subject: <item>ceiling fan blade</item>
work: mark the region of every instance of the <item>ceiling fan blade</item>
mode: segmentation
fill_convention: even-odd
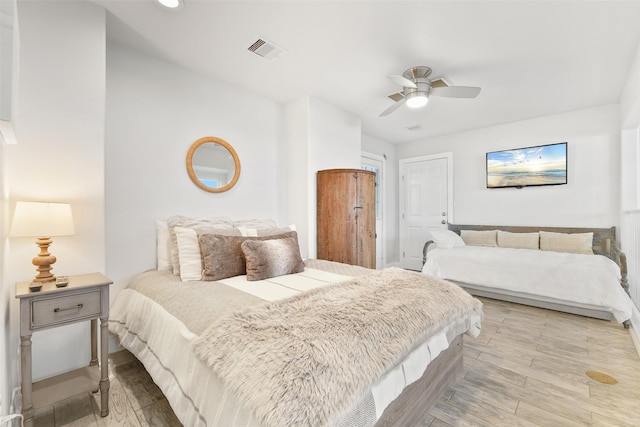
[[[415,83],[401,75],[389,75],[387,77],[395,82],[395,83],[404,87],[415,88],[417,88],[417,85]]]
[[[432,87],[430,94],[431,96],[435,96],[457,98],[476,98],[482,89],[478,87],[456,86],[450,86],[448,87]]]
[[[380,117],[383,117],[389,115],[401,106],[406,102],[405,98],[402,99],[396,102],[389,107],[380,114]]]

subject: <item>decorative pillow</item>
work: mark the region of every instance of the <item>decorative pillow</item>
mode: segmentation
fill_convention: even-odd
[[[507,248],[526,249],[539,249],[539,243],[540,237],[538,232],[524,233],[515,233],[498,230],[497,235],[497,242],[499,247]]]
[[[177,240],[179,264],[180,264],[180,276],[182,281],[189,281],[202,280],[203,263],[198,234],[214,234],[226,236],[240,236],[240,232],[236,229],[210,229],[204,226],[201,228],[191,228],[175,227],[174,230]]]
[[[267,236],[281,234],[290,231],[296,231],[295,223],[289,226],[284,228],[251,228],[243,226],[236,227],[240,232],[242,236],[250,236],[254,237],[263,236]]]
[[[157,244],[157,269],[160,271],[172,271],[173,267],[171,262],[170,249],[170,243],[168,226],[166,221],[156,220]]]
[[[257,228],[255,229],[262,228],[266,229],[269,228],[277,228],[277,222],[271,219],[246,219],[244,220],[234,220],[232,224],[234,228],[246,227],[249,228]]]
[[[540,231],[540,250],[572,253],[583,254],[593,254],[593,233],[570,233],[572,234]]]
[[[241,245],[242,252],[246,260],[246,272],[248,281],[255,281],[304,271],[305,265],[301,257],[298,242],[292,237],[263,241],[257,240],[246,240]]]
[[[179,227],[175,227],[174,231],[177,241],[179,262],[180,266],[180,276],[183,281],[188,281],[201,280],[202,276],[202,265],[201,256],[198,238],[196,230],[188,228]]]
[[[462,246],[465,246],[465,243],[460,236],[456,233],[450,230],[444,229],[429,229],[429,233],[432,239],[438,248],[450,248]]]
[[[484,231],[474,230],[461,230],[461,236],[466,245],[474,246],[478,246],[497,247],[497,230],[488,230]]]
[[[192,218],[178,215],[172,217],[167,220],[168,230],[169,228],[170,248],[171,262],[174,275],[180,275],[180,266],[178,252],[177,239],[174,230],[175,227],[192,228],[225,229],[232,229],[233,225],[230,219],[224,217],[210,218]]]
[[[281,239],[291,237],[297,241],[297,233],[294,231],[271,236],[256,237],[234,236],[224,236],[212,234],[203,234],[199,235],[200,246],[203,258],[203,267],[202,280],[213,281],[246,274],[246,262],[240,245],[247,240],[264,240]]]

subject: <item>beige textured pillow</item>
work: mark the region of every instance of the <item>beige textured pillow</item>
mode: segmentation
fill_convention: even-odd
[[[266,240],[281,239],[291,237],[297,241],[297,232],[291,231],[277,235],[258,237],[232,236],[225,236],[214,234],[203,234],[199,235],[200,247],[203,259],[203,269],[202,280],[209,281],[213,281],[246,274],[246,263],[245,258],[242,252],[241,245],[244,241],[251,240]]]
[[[233,225],[230,219],[224,217],[208,218],[194,218],[177,215],[167,219],[167,224],[169,231],[169,244],[172,267],[174,275],[180,275],[179,249],[175,232],[174,227],[193,228],[199,231],[210,230],[233,230]],[[240,234],[238,231],[233,234]]]
[[[523,233],[515,233],[498,230],[497,239],[498,247],[506,248],[527,249],[532,249],[539,250],[539,232]]]
[[[572,234],[540,231],[540,250],[572,253],[583,254],[593,254],[593,233],[570,233]]]
[[[174,231],[177,241],[179,264],[179,275],[183,281],[193,281],[202,279],[202,255],[198,238],[198,234],[214,234],[226,236],[241,236],[240,231],[236,229],[223,229],[209,228],[205,226],[196,227],[194,228],[174,227]]]
[[[256,281],[289,274],[303,272],[305,266],[300,254],[298,243],[292,236],[287,238],[261,241],[257,240],[246,240],[241,244],[241,248],[246,260],[246,272],[248,281]]]
[[[497,230],[477,231],[479,230],[461,230],[461,236],[466,245],[473,246],[480,246],[497,247]]]

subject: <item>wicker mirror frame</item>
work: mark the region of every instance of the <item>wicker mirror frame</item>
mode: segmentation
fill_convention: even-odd
[[[227,191],[233,187],[239,179],[241,168],[239,158],[233,147],[223,139],[215,137],[203,137],[194,142],[189,149],[187,154],[186,161],[187,171],[190,178],[198,187],[205,191],[213,193],[219,193]],[[234,174],[231,180],[223,186],[216,188],[210,187],[205,184],[199,179],[194,170],[193,163],[193,158],[195,153],[198,148],[207,143],[212,143],[217,144],[225,148],[229,152],[233,159],[234,163]]]

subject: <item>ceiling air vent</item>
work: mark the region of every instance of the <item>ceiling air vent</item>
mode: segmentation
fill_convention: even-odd
[[[268,60],[273,60],[286,53],[283,49],[273,43],[266,40],[262,38],[258,38],[246,49]]]
[[[418,131],[424,129],[424,127],[423,126],[418,124],[418,125],[407,126],[406,129],[410,131]]]

